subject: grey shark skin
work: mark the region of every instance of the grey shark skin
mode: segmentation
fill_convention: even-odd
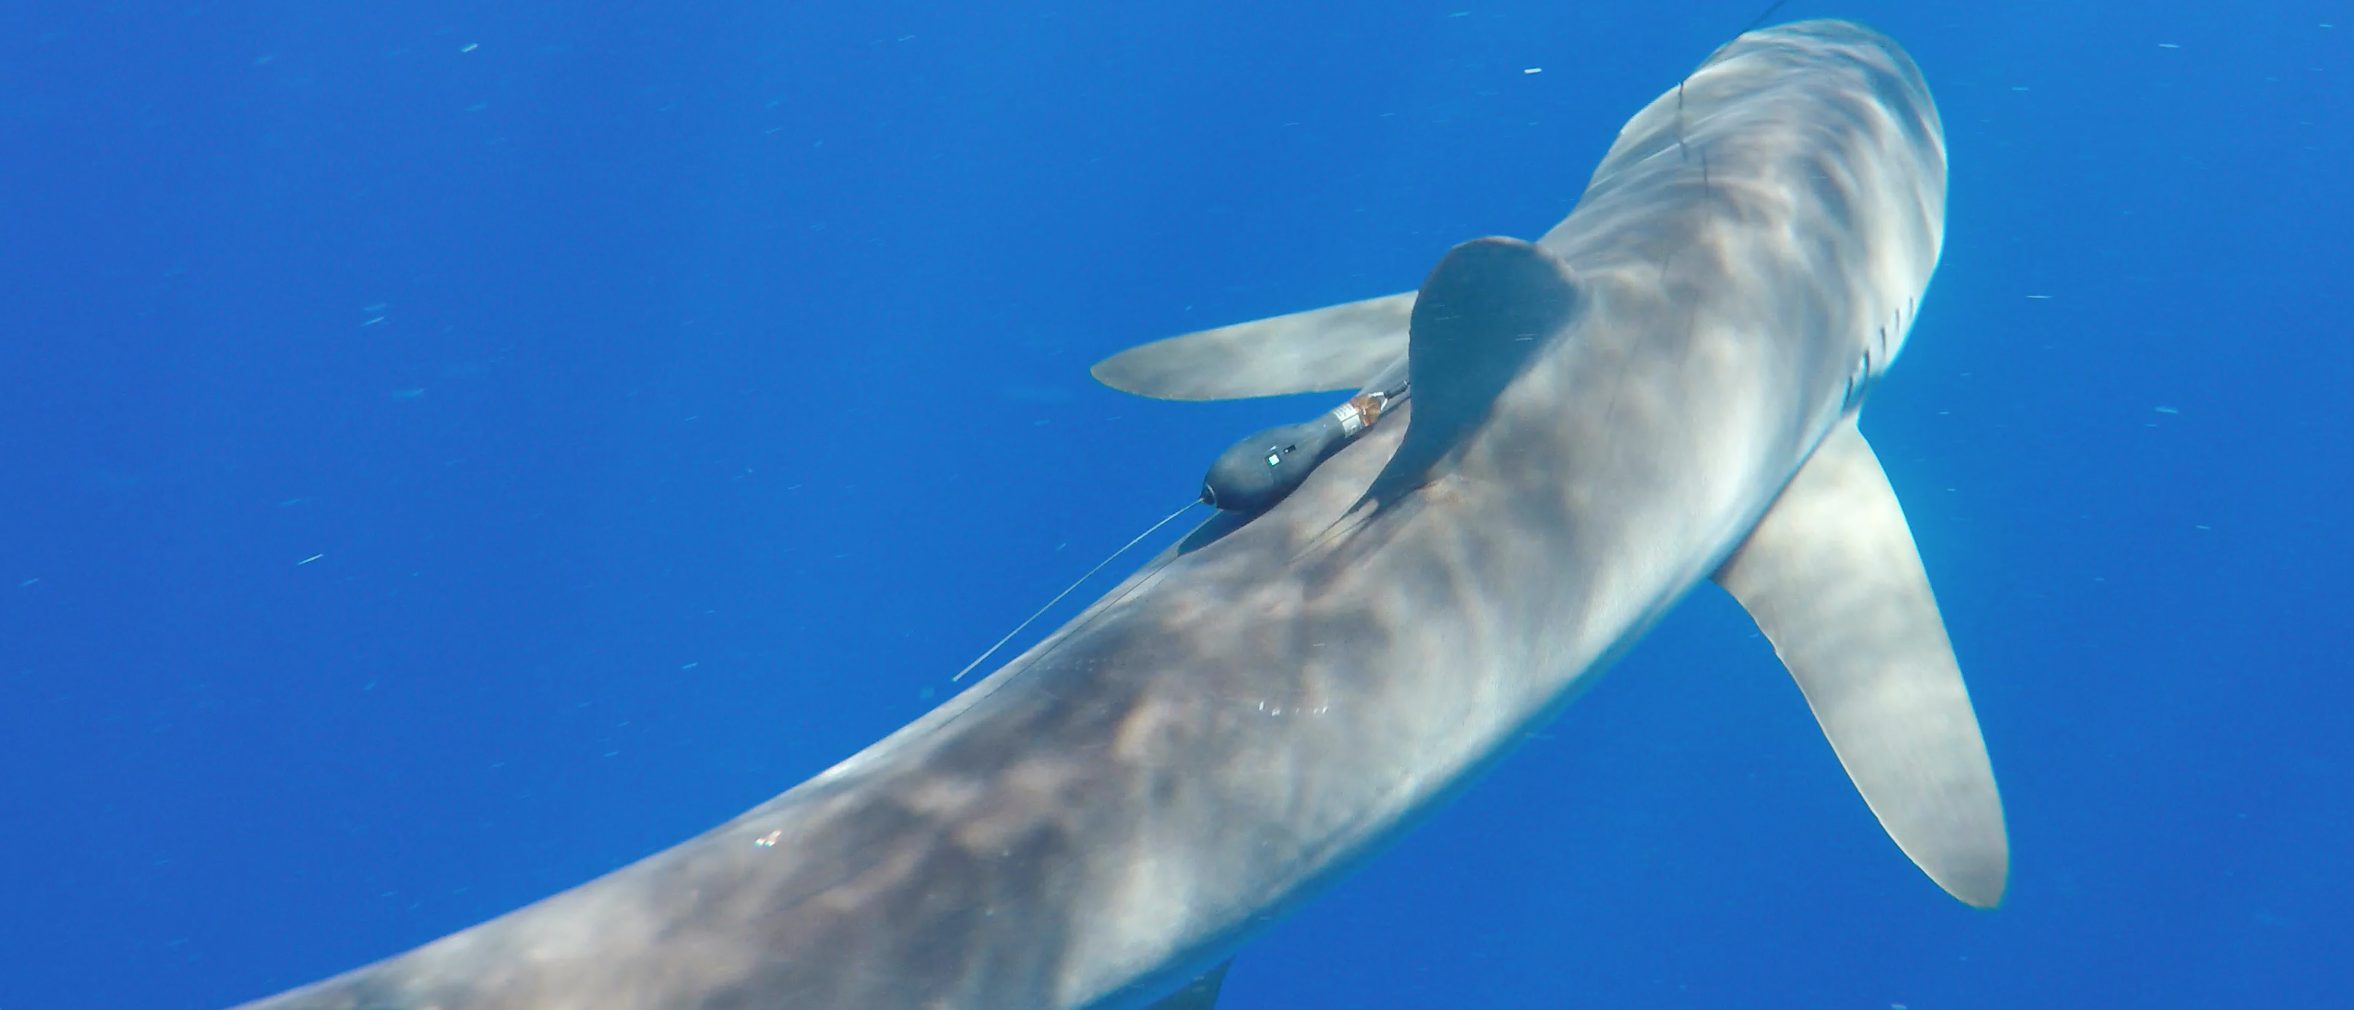
[[[1748,607],[1793,672],[1862,793],[1901,847],[1950,893],[1982,907],[1999,900],[2008,864],[2001,813],[1976,724],[1902,515],[1852,421],[1864,390],[1897,353],[1940,251],[1945,178],[1942,132],[1919,72],[1893,41],[1853,24],[1818,20],[1743,35],[1628,123],[1570,216],[1535,244],[1488,238],[1457,247],[1414,296],[1358,304],[1340,351],[1310,314],[1152,345],[1121,358],[1117,385],[1188,398],[1347,387],[1406,352],[1415,397],[1317,470],[1297,492],[1260,516],[1217,518],[1035,648],[950,702],[848,760],[708,833],[587,884],[375,965],[250,1005],[251,1010],[886,1010],[1063,1010],[1209,1006],[1223,962],[1258,928],[1368,854],[1567,703],[1694,585],[1714,577]]]

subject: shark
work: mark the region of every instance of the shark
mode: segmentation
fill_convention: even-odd
[[[901,730],[704,834],[565,892],[369,966],[247,1005],[247,1010],[903,1010],[1204,1010],[1216,1001],[1226,966],[1254,933],[1370,857],[1573,700],[1687,593],[1713,582],[1745,607],[1789,672],[1862,798],[1904,855],[1960,902],[1992,908],[2007,887],[2007,829],[1980,728],[1905,515],[1856,418],[1905,342],[1941,251],[1947,169],[1942,127],[1919,68],[1891,38],[1851,22],[1818,19],[1742,33],[1626,123],[1568,216],[1535,240],[1480,237],[1449,250],[1415,290],[1148,343],[1102,361],[1093,373],[1114,388],[1171,400],[1252,397],[1397,384],[1407,391],[1270,503],[1217,513],[1035,646]]]

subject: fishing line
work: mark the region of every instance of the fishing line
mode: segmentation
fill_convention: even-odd
[[[1114,560],[1200,502],[1189,501],[1117,549],[1040,607],[980,655],[960,669],[950,680],[956,682],[986,660],[1046,612]]]
[[[1703,68],[1725,49],[1762,24],[1784,5],[1788,0],[1776,0],[1752,18],[1750,22],[1730,39],[1715,48],[1700,62]],[[1676,86],[1676,141],[1680,160],[1688,160],[1684,139],[1684,101],[1685,87],[1692,75],[1688,73]],[[1712,185],[1705,150],[1702,155],[1703,188]]]

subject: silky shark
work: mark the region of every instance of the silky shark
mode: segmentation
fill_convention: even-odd
[[[1997,904],[2008,874],[2005,825],[1979,728],[1904,515],[1855,420],[1860,403],[1900,350],[1940,252],[1946,169],[1941,126],[1918,68],[1889,38],[1845,21],[1810,21],[1742,34],[1627,123],[1569,216],[1535,242],[1481,238],[1448,251],[1417,291],[1149,343],[1099,364],[1099,379],[1146,396],[1203,399],[1360,388],[1404,361],[1411,393],[1268,508],[1219,514],[1037,646],[901,731],[705,834],[594,881],[369,967],[248,1005],[255,1010],[1119,1010],[1210,1007],[1227,961],[1253,932],[1367,856],[1568,703],[1687,592],[1712,579],[1745,606],[1785,664],[1865,801],[1901,849],[1943,889],[1975,907]]]

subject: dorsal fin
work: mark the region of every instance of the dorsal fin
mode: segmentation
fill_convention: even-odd
[[[1361,388],[1406,352],[1407,324],[1416,293],[1406,292],[1171,337],[1128,349],[1093,365],[1091,375],[1110,387],[1142,396],[1176,400],[1218,400]]]
[[[1412,312],[1408,350],[1413,411],[1399,447],[1367,494],[1376,500],[1425,483],[1438,463],[1459,444],[1464,435],[1488,417],[1496,399],[1539,347],[1572,321],[1580,300],[1577,285],[1568,265],[1530,242],[1493,236],[1464,243],[1449,251],[1426,279]]]
[[[1799,685],[1844,768],[1892,839],[1935,882],[1968,905],[1991,907],[2000,901],[2007,881],[2007,842],[2002,809],[1976,718],[1906,520],[1874,454],[1849,417],[1834,427],[1715,579],[1747,609]]]

